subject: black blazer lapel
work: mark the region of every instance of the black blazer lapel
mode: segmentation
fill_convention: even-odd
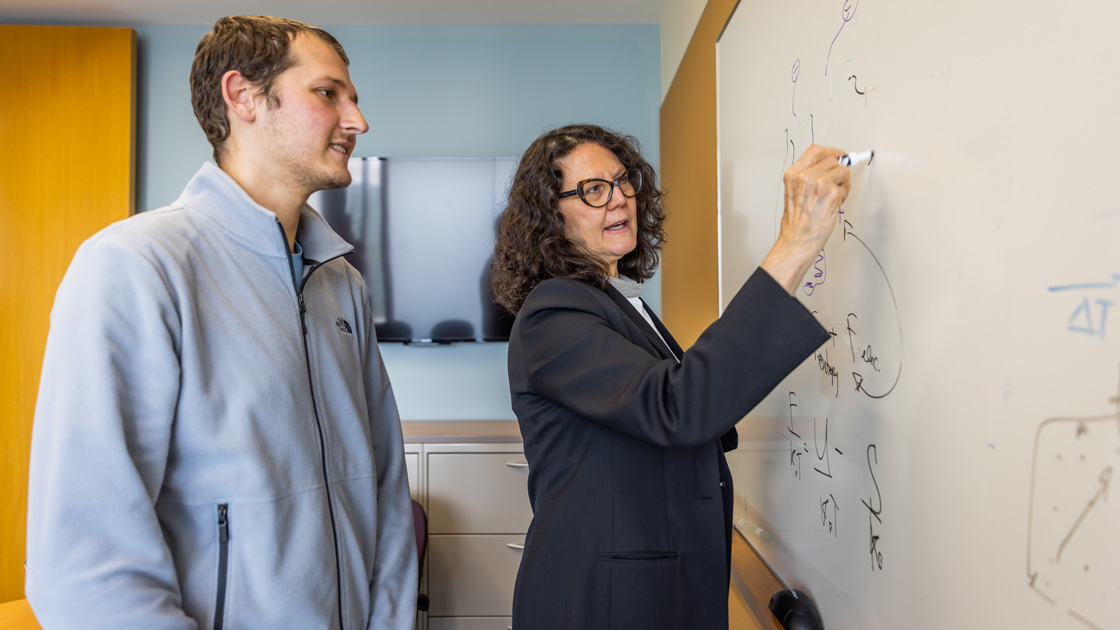
[[[642,303],[650,317],[653,321],[657,329],[675,356],[679,361],[684,352],[677,342],[658,317],[648,306],[643,299]]]
[[[665,342],[658,336],[658,332],[651,328],[646,320],[635,308],[631,302],[612,286],[608,284],[604,291],[619,307],[630,320],[635,324],[662,359],[675,358],[666,344],[669,343],[676,347],[676,341],[665,331]],[[654,321],[660,324],[654,315]],[[675,351],[679,353],[679,345]],[[661,330],[665,329],[662,324]],[[677,357],[682,356],[677,353]]]

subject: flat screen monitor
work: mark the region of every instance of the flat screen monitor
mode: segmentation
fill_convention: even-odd
[[[488,289],[497,218],[504,206],[517,159],[511,158],[369,158],[351,158],[349,167],[353,177],[350,187],[316,192],[308,201],[355,250],[348,258],[364,278],[372,302],[378,341],[428,344],[460,342],[508,341],[513,318],[492,300]]]

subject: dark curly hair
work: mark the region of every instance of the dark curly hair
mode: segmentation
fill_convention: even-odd
[[[637,247],[618,261],[618,274],[642,281],[649,279],[657,268],[661,246],[665,239],[663,225],[665,219],[655,169],[641,156],[639,143],[634,137],[589,124],[574,124],[550,131],[537,138],[522,155],[509,192],[508,203],[499,218],[490,287],[495,301],[514,314],[518,312],[530,291],[545,279],[559,277],[576,279],[604,290],[608,265],[593,256],[585,247],[567,238],[564,217],[557,207],[563,175],[558,162],[580,145],[594,143],[612,151],[625,168],[640,168],[643,185],[637,196]]]
[[[230,127],[221,86],[222,75],[231,70],[237,70],[251,83],[259,87],[270,108],[279,107],[279,100],[272,91],[276,78],[292,66],[295,61],[290,53],[291,44],[298,35],[304,34],[317,37],[332,47],[348,67],[349,60],[341,44],[325,30],[293,20],[268,16],[242,16],[223,17],[216,22],[212,31],[202,37],[197,47],[190,74],[191,101],[196,117],[212,146],[215,161],[220,164]]]

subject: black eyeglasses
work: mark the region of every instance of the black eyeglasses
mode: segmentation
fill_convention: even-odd
[[[641,188],[642,184],[641,171],[637,168],[630,168],[616,180],[611,181],[600,179],[588,179],[578,182],[576,189],[558,194],[560,199],[578,194],[581,200],[590,207],[596,208],[603,207],[610,202],[615,186],[617,186],[624,196],[630,198],[634,197]]]

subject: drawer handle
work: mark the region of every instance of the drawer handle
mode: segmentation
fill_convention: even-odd
[[[512,549],[519,550],[524,550],[524,544],[514,543],[507,543],[507,547]]]
[[[528,466],[527,462],[516,462],[510,461],[512,462],[506,462],[506,465],[513,468],[527,468]]]

